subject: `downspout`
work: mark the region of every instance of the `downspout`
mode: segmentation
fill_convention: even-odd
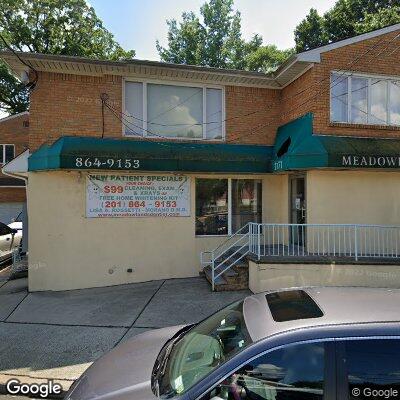
[[[5,172],[2,167],[2,174],[3,174],[10,177],[24,180],[26,186],[28,182],[28,177],[14,173],[6,172]]]

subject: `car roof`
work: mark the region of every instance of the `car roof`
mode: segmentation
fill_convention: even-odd
[[[312,328],[330,325],[346,325],[351,324],[396,322],[400,322],[400,289],[341,287],[308,287],[266,292],[246,297],[244,301],[243,309],[245,322],[251,338],[255,341],[274,335],[296,329],[305,328]],[[323,315],[318,317],[290,320],[282,322],[276,322],[273,317],[265,295],[272,293],[280,293],[294,290],[301,290],[309,295],[322,311]]]

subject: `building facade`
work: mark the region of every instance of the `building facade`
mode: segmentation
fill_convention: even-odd
[[[112,285],[158,279],[197,276],[201,268],[199,255],[220,245],[250,222],[277,224],[347,224],[400,225],[400,77],[399,48],[400,24],[294,55],[272,75],[152,62],[130,61],[113,62],[26,53],[22,54],[39,76],[31,96],[28,170],[24,172],[28,180],[30,290],[61,290]],[[12,53],[2,53],[1,57],[16,73],[33,75]],[[291,240],[298,247],[312,236],[292,232]]]
[[[23,152],[28,148],[29,134],[29,112],[24,112],[15,115],[0,119],[0,165],[3,166],[19,154]],[[24,180],[11,177],[6,175],[0,171],[0,222],[8,224],[20,214],[26,201],[26,190]]]

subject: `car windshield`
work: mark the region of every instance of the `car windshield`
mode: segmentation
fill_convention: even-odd
[[[240,351],[252,342],[246,327],[243,315],[243,301],[239,301],[223,309],[196,325],[174,343],[169,353],[165,355],[165,363],[161,369],[158,381],[159,396],[167,398],[182,394],[229,358]]]

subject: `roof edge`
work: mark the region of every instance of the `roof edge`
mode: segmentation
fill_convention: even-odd
[[[29,111],[24,111],[19,113],[7,116],[0,119],[0,123],[13,119],[19,117],[26,115],[29,115]]]
[[[376,37],[399,30],[400,30],[400,23],[392,25],[382,28],[354,36],[334,42],[330,43],[326,45],[305,51],[297,54],[298,61],[309,62],[313,63],[314,62],[318,63],[321,62],[321,54],[332,50],[356,43]]]

